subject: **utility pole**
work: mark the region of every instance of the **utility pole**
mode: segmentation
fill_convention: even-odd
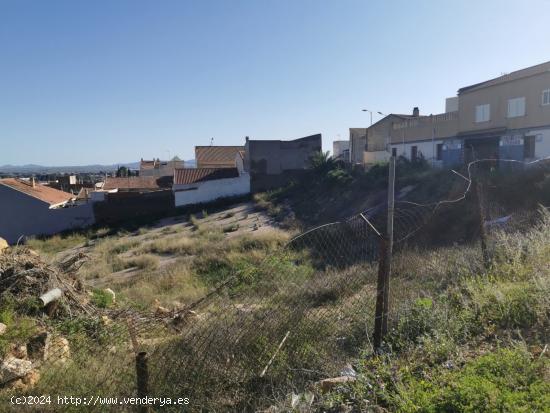
[[[393,231],[394,217],[395,195],[395,157],[391,155],[389,163],[388,203],[386,236],[380,239],[378,276],[377,285],[377,293],[375,317],[374,344],[375,350],[379,350],[388,329],[389,297],[389,285],[391,270],[391,264],[393,245]]]

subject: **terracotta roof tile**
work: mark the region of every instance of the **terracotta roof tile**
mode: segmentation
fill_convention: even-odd
[[[51,205],[58,205],[69,201],[75,197],[72,194],[39,184],[33,186],[31,182],[29,182],[13,178],[6,178],[4,179],[0,179],[0,183],[13,189],[17,190]]]
[[[170,188],[172,183],[172,176],[167,176],[165,177],[126,177],[106,178],[105,183],[102,189],[107,190],[119,189],[126,190],[158,190]]]
[[[195,156],[198,167],[202,164],[216,165],[216,167],[235,167],[235,159],[238,152],[244,150],[244,146],[195,146]]]
[[[174,176],[174,183],[181,185],[189,184],[219,179],[234,178],[239,176],[238,168],[187,168],[183,169],[176,169]]]

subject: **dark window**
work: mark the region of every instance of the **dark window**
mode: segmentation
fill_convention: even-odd
[[[442,160],[443,146],[443,144],[437,144],[436,149],[436,160],[438,160],[438,161]]]
[[[393,157],[397,157],[397,148],[393,147],[395,148],[392,148],[392,155]]]
[[[524,137],[524,158],[534,158],[535,156],[535,136],[528,136]]]
[[[418,150],[417,146],[411,146],[411,161],[416,161],[418,157]]]

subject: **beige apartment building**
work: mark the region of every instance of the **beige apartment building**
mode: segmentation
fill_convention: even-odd
[[[379,150],[383,135],[367,132],[367,136],[374,138],[374,145],[370,145],[370,141],[365,144],[364,164],[367,164],[391,154],[412,159],[424,158],[435,166],[449,166],[469,161],[473,159],[491,159],[527,161],[550,157],[550,61],[460,89],[456,97],[447,99],[445,113],[435,115],[421,116],[418,111],[406,119],[391,119],[387,138],[388,146],[386,151]]]

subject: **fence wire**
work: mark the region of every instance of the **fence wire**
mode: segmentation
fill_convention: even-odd
[[[365,352],[372,352],[372,334],[374,327],[380,238],[385,235],[388,209],[386,204],[380,204],[348,219],[320,226],[297,236],[278,252],[269,256],[255,268],[235,271],[207,295],[184,309],[168,314],[155,314],[134,310],[106,310],[92,314],[73,315],[56,327],[61,331],[71,332],[73,343],[44,333],[44,343],[37,343],[36,351],[48,352],[32,367],[40,367],[40,376],[30,385],[24,382],[6,394],[47,394],[72,395],[87,398],[87,406],[41,405],[38,411],[148,411],[136,406],[100,404],[97,397],[146,396],[164,398],[188,398],[190,404],[183,406],[190,411],[257,411],[283,402],[291,392],[300,393],[323,378],[339,376],[350,362]],[[452,246],[435,249],[427,248],[417,241],[423,238],[429,226],[446,219],[450,203],[460,213],[476,216],[476,205],[481,207],[482,224],[494,245],[502,228],[512,231],[527,227],[536,219],[533,209],[506,209],[497,197],[499,188],[486,187],[482,201],[475,197],[469,181],[466,193],[452,202],[421,203],[397,201],[394,210],[394,252],[388,317],[391,329],[400,324],[402,315],[411,312],[429,285],[457,282],[460,274],[482,272],[484,264],[478,246],[473,244],[459,257],[452,253]],[[146,353],[147,362],[146,385],[137,386],[136,355]],[[480,235],[480,221],[473,219],[460,224],[469,227],[473,239]],[[182,405],[157,405],[149,411],[182,411]],[[420,258],[422,274],[418,274]]]

